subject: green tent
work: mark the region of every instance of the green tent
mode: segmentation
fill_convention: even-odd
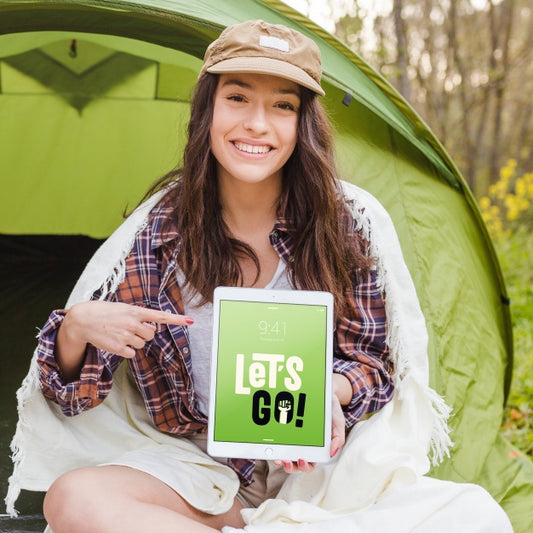
[[[2,251],[1,321],[8,326],[1,356],[4,368],[16,368],[10,361],[29,361],[35,328],[41,325],[51,308],[60,306],[89,254],[121,221],[124,210],[135,205],[153,180],[180,163],[190,97],[205,48],[226,25],[255,17],[294,27],[316,40],[323,54],[325,103],[336,127],[339,164],[342,178],[362,186],[378,198],[393,218],[427,321],[430,338],[431,383],[455,410],[451,422],[455,444],[450,458],[431,473],[438,478],[477,482],[489,490],[509,514],[517,533],[533,532],[533,464],[498,436],[503,407],[510,384],[512,365],[512,338],[509,308],[501,272],[489,237],[468,186],[436,138],[405,101],[360,58],[320,28],[277,0],[129,0],[0,0],[0,171],[2,207],[0,218]],[[2,389],[14,390],[19,382],[15,370],[1,378]]]

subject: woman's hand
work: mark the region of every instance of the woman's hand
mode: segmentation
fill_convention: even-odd
[[[333,394],[332,401],[332,437],[330,447],[330,457],[334,457],[345,443],[345,419],[340,400],[336,394]]]
[[[330,449],[330,456],[334,457],[345,443],[346,431],[344,414],[342,408],[343,405],[349,405],[352,399],[353,391],[350,381],[344,375],[334,372],[332,382],[333,397],[332,414],[332,437]]]
[[[278,466],[282,465],[285,472],[290,474],[300,472],[310,472],[314,470],[316,463],[308,462],[303,459],[298,459],[298,461],[285,461],[277,460],[273,463]]]
[[[346,400],[346,382],[351,390],[351,386],[346,378],[338,374],[334,374],[334,390],[332,397],[332,436],[330,448],[330,457],[334,457],[345,443],[345,419],[341,404],[341,400],[335,391],[338,388],[337,392],[340,392],[342,398]],[[314,470],[316,463],[308,462],[300,458],[298,461],[274,461],[277,466],[283,465],[284,471],[290,474],[300,472],[310,472]],[[346,380],[345,384],[342,380]],[[340,376],[336,379],[335,376]]]
[[[89,343],[98,348],[125,358],[134,358],[137,349],[141,349],[149,341],[154,338],[157,323],[170,324],[185,326],[193,323],[193,319],[187,316],[179,315],[119,302],[91,301],[77,304],[68,310],[58,332],[55,350],[56,359],[61,369],[63,377],[67,382],[77,379],[83,362],[86,344]]]

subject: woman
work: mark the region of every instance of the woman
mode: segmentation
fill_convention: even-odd
[[[316,44],[296,31],[259,21],[252,21],[227,28],[207,50],[194,96],[183,168],[166,176],[152,187],[151,193],[164,188],[165,194],[149,215],[146,227],[138,233],[126,264],[125,280],[101,301],[96,292],[92,300],[52,314],[38,339],[42,392],[70,416],[99,405],[111,390],[114,369],[126,358],[154,426],[161,431],[187,439],[205,451],[208,382],[205,370],[210,351],[205,332],[211,330],[211,298],[216,285],[331,291],[336,301],[336,319],[331,457],[344,445],[346,429],[390,400],[393,390],[386,338],[385,306],[365,240],[358,234],[336,178],[330,125],[320,103],[320,54]],[[290,473],[313,471],[314,465],[303,460],[271,463],[232,459],[227,463],[238,475],[242,485],[229,511],[213,516],[192,507],[160,470],[173,468],[162,457],[160,465],[143,465],[142,453],[133,461],[76,469],[60,477],[49,489],[44,504],[45,515],[54,532],[184,531],[205,532],[244,525],[239,510],[257,505],[275,494]]]

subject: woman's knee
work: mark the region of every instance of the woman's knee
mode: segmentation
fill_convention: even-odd
[[[94,479],[96,475],[96,469],[91,467],[73,470],[62,475],[51,485],[45,496],[43,504],[43,512],[47,521],[51,526],[55,533],[66,531],[70,533],[83,533],[89,525],[91,517],[95,511],[92,499],[95,494]]]

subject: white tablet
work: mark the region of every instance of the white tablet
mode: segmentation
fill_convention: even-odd
[[[331,390],[333,347],[333,297],[329,292],[218,287],[214,291],[213,322],[213,342],[208,430],[208,453],[213,456],[235,458],[297,460],[301,458],[311,462],[328,462],[331,436]]]

